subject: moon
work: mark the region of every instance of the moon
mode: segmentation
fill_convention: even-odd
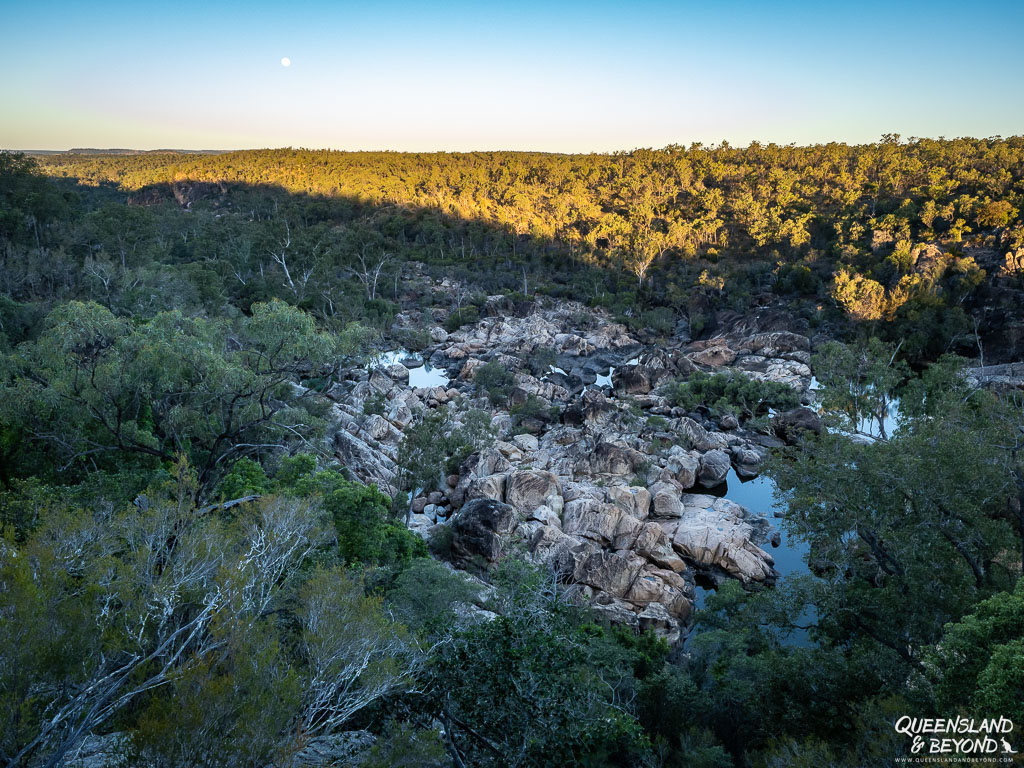
[[[287,57],[283,57],[280,61],[282,67],[286,67],[284,68],[290,67],[291,63],[291,59]]]

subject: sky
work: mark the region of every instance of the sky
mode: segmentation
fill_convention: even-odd
[[[676,2],[527,0],[513,3],[282,0],[143,2],[0,0],[0,147],[9,149],[130,148],[222,149],[284,147],[418,151],[518,150],[601,152],[672,144],[870,142],[889,132],[908,137],[1024,135],[1024,0],[933,1],[929,2],[794,0]]]

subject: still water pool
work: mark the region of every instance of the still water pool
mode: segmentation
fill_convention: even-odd
[[[765,548],[774,558],[775,568],[779,575],[777,584],[783,583],[787,578],[808,572],[806,558],[809,548],[807,543],[797,539],[789,534],[784,519],[775,516],[785,510],[785,505],[774,498],[775,485],[767,476],[759,476],[750,480],[742,481],[731,468],[725,483],[716,492],[743,506],[756,515],[769,519],[782,536],[777,548],[766,543]],[[781,633],[779,637],[783,644],[793,646],[807,646],[812,644],[806,629],[798,629],[785,633]],[[704,607],[706,596],[715,589],[712,584],[697,584],[695,606],[698,610]],[[797,623],[803,626],[813,624],[815,612],[811,606],[798,618]],[[687,646],[700,631],[699,625],[686,639]]]
[[[764,517],[772,521],[774,527],[778,529],[781,535],[781,543],[775,548],[766,543],[765,548],[772,556],[781,581],[791,574],[808,572],[805,557],[808,551],[808,544],[789,535],[786,529],[784,520],[775,516],[785,509],[774,497],[775,485],[769,478],[763,475],[744,481],[739,478],[734,469],[730,468],[726,481],[716,492],[750,510],[755,516]],[[709,589],[698,585],[696,607],[702,607],[707,593]]]
[[[448,385],[450,378],[444,369],[434,368],[418,353],[411,353],[405,350],[400,349],[382,353],[374,359],[372,365],[376,367],[387,366],[397,363],[402,364],[409,368],[410,374],[409,385],[414,388],[427,388]]]

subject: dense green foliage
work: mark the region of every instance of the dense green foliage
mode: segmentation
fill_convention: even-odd
[[[692,410],[699,406],[706,406],[711,412],[719,415],[731,413],[747,419],[766,414],[769,409],[786,410],[799,405],[799,397],[791,386],[778,382],[757,380],[740,374],[719,373],[712,374],[696,371],[685,381],[675,381],[664,387],[664,393],[670,403]]]
[[[618,649],[602,630],[564,615],[567,606],[534,597],[538,583],[534,575],[532,584],[517,584],[516,603],[507,607],[502,616],[457,634],[452,644],[440,649],[430,671],[432,682],[442,694],[442,722],[472,724],[473,731],[461,731],[457,748],[471,766],[545,766],[578,763],[597,766],[633,764],[645,755],[645,738],[641,728],[621,703],[628,693],[601,678],[630,680],[617,665],[629,662],[626,649]],[[621,650],[610,669],[603,669],[600,654]]]
[[[609,306],[626,319],[663,334],[683,315],[692,333],[707,331],[720,309],[746,310],[766,296],[787,297],[795,311],[813,322],[851,320],[876,326],[876,333],[905,340],[903,353],[918,362],[948,351],[973,349],[976,330],[1000,347],[1013,341],[997,336],[1010,322],[998,306],[1016,316],[1024,262],[1024,226],[1021,221],[1024,142],[1020,139],[911,140],[890,136],[873,145],[671,147],[606,155],[487,153],[429,155],[272,150],[209,155],[50,155],[40,158],[42,171],[75,184],[49,186],[33,176],[30,162],[6,157],[4,194],[19,200],[6,217],[2,292],[21,302],[100,298],[118,314],[149,315],[164,309],[202,310],[214,315],[277,296],[332,322],[355,318],[384,323],[413,258],[490,294],[540,291]],[[477,319],[478,307],[469,295],[456,298],[448,328]]]
[[[309,316],[279,301],[252,306],[252,314],[236,324],[185,316],[178,310],[159,313],[140,325],[117,317],[100,304],[72,302],[58,306],[48,315],[38,340],[24,343],[4,359],[0,389],[0,416],[6,428],[39,446],[60,472],[85,465],[98,469],[118,466],[128,457],[154,466],[185,454],[198,469],[203,484],[238,457],[283,449],[296,441],[307,442],[322,432],[323,399],[314,390],[296,390],[294,384],[300,373],[326,366],[332,371],[348,345],[349,337],[318,332]]]
[[[155,765],[264,764],[282,749],[294,749],[297,733],[324,731],[333,719],[344,719],[405,682],[418,652],[374,599],[340,569],[328,506],[287,493],[229,509],[195,507],[198,477],[184,462],[177,463],[166,481],[152,485],[131,504],[111,504],[94,508],[59,508],[41,516],[18,544],[9,533],[0,544],[3,664],[0,668],[0,751],[6,765],[54,764],[89,732],[128,727],[133,747]],[[276,617],[285,605],[296,623],[280,623]]]
[[[901,398],[901,418],[895,430],[872,441],[852,440],[842,432],[854,421],[843,409],[829,414],[833,429],[806,440],[799,450],[777,455],[771,470],[787,506],[787,530],[809,543],[809,574],[789,577],[775,589],[747,592],[734,583],[719,589],[699,618],[704,628],[691,644],[690,684],[697,686],[691,715],[727,746],[737,764],[777,766],[889,766],[909,751],[910,741],[894,732],[893,723],[902,715],[941,717],[1020,717],[1021,570],[1024,565],[1024,518],[1018,513],[1024,470],[1016,449],[1022,426],[1020,397],[970,389],[962,378],[959,361],[946,358],[911,378],[883,344],[873,343],[863,349],[828,348],[826,357],[854,363],[855,376],[843,378],[834,367],[823,398],[848,403],[851,393],[868,392],[877,400]]]
[[[494,439],[489,413],[481,410],[469,409],[458,414],[457,420],[449,410],[441,410],[429,413],[421,419],[415,430],[410,430],[403,440],[399,450],[398,463],[400,470],[399,485],[402,492],[413,492],[419,489],[431,488],[441,483],[441,479],[452,473],[457,473],[461,464],[471,454],[491,444]],[[404,504],[408,498],[402,498]]]
[[[514,377],[499,361],[493,361],[484,364],[475,370],[473,380],[475,389],[478,393],[486,395],[493,405],[502,405],[507,403],[515,384]]]
[[[427,553],[424,541],[409,531],[401,520],[392,519],[391,513],[391,500],[375,487],[346,480],[335,470],[325,470],[301,479],[296,485],[296,491],[303,496],[316,498],[333,520],[338,538],[338,554],[347,563],[393,565],[397,563],[406,563],[417,557],[424,557]]]
[[[941,639],[924,658],[929,677],[934,681],[937,700],[942,707],[955,707],[965,699],[965,693],[970,692],[968,702],[975,711],[998,711],[1017,722],[1024,721],[1024,608],[1024,578],[1012,593],[1001,592],[979,603],[971,614],[963,617],[958,623],[947,625]]]

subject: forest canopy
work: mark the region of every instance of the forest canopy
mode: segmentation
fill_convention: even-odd
[[[329,318],[345,313],[340,292],[363,294],[362,304],[396,298],[403,263],[413,259],[470,279],[485,293],[518,291],[580,296],[628,316],[657,307],[669,307],[700,331],[723,309],[745,311],[766,296],[796,298],[795,308],[819,322],[870,324],[887,338],[906,338],[904,353],[921,361],[949,351],[975,352],[978,332],[991,341],[990,354],[1017,350],[1019,294],[1024,260],[1024,139],[903,139],[891,134],[876,144],[677,146],[604,155],[565,155],[515,152],[451,154],[360,153],[283,149],[216,154],[48,155],[38,158],[39,172],[72,185],[51,185],[29,171],[34,161],[7,156],[3,196],[19,198],[5,218],[5,237],[22,248],[48,246],[46,260],[8,261],[5,291],[16,300],[68,298],[101,292],[123,312],[150,314],[166,307],[145,288],[159,281],[176,305],[231,303],[245,310],[252,301],[278,297]],[[380,315],[379,303],[358,314]]]

